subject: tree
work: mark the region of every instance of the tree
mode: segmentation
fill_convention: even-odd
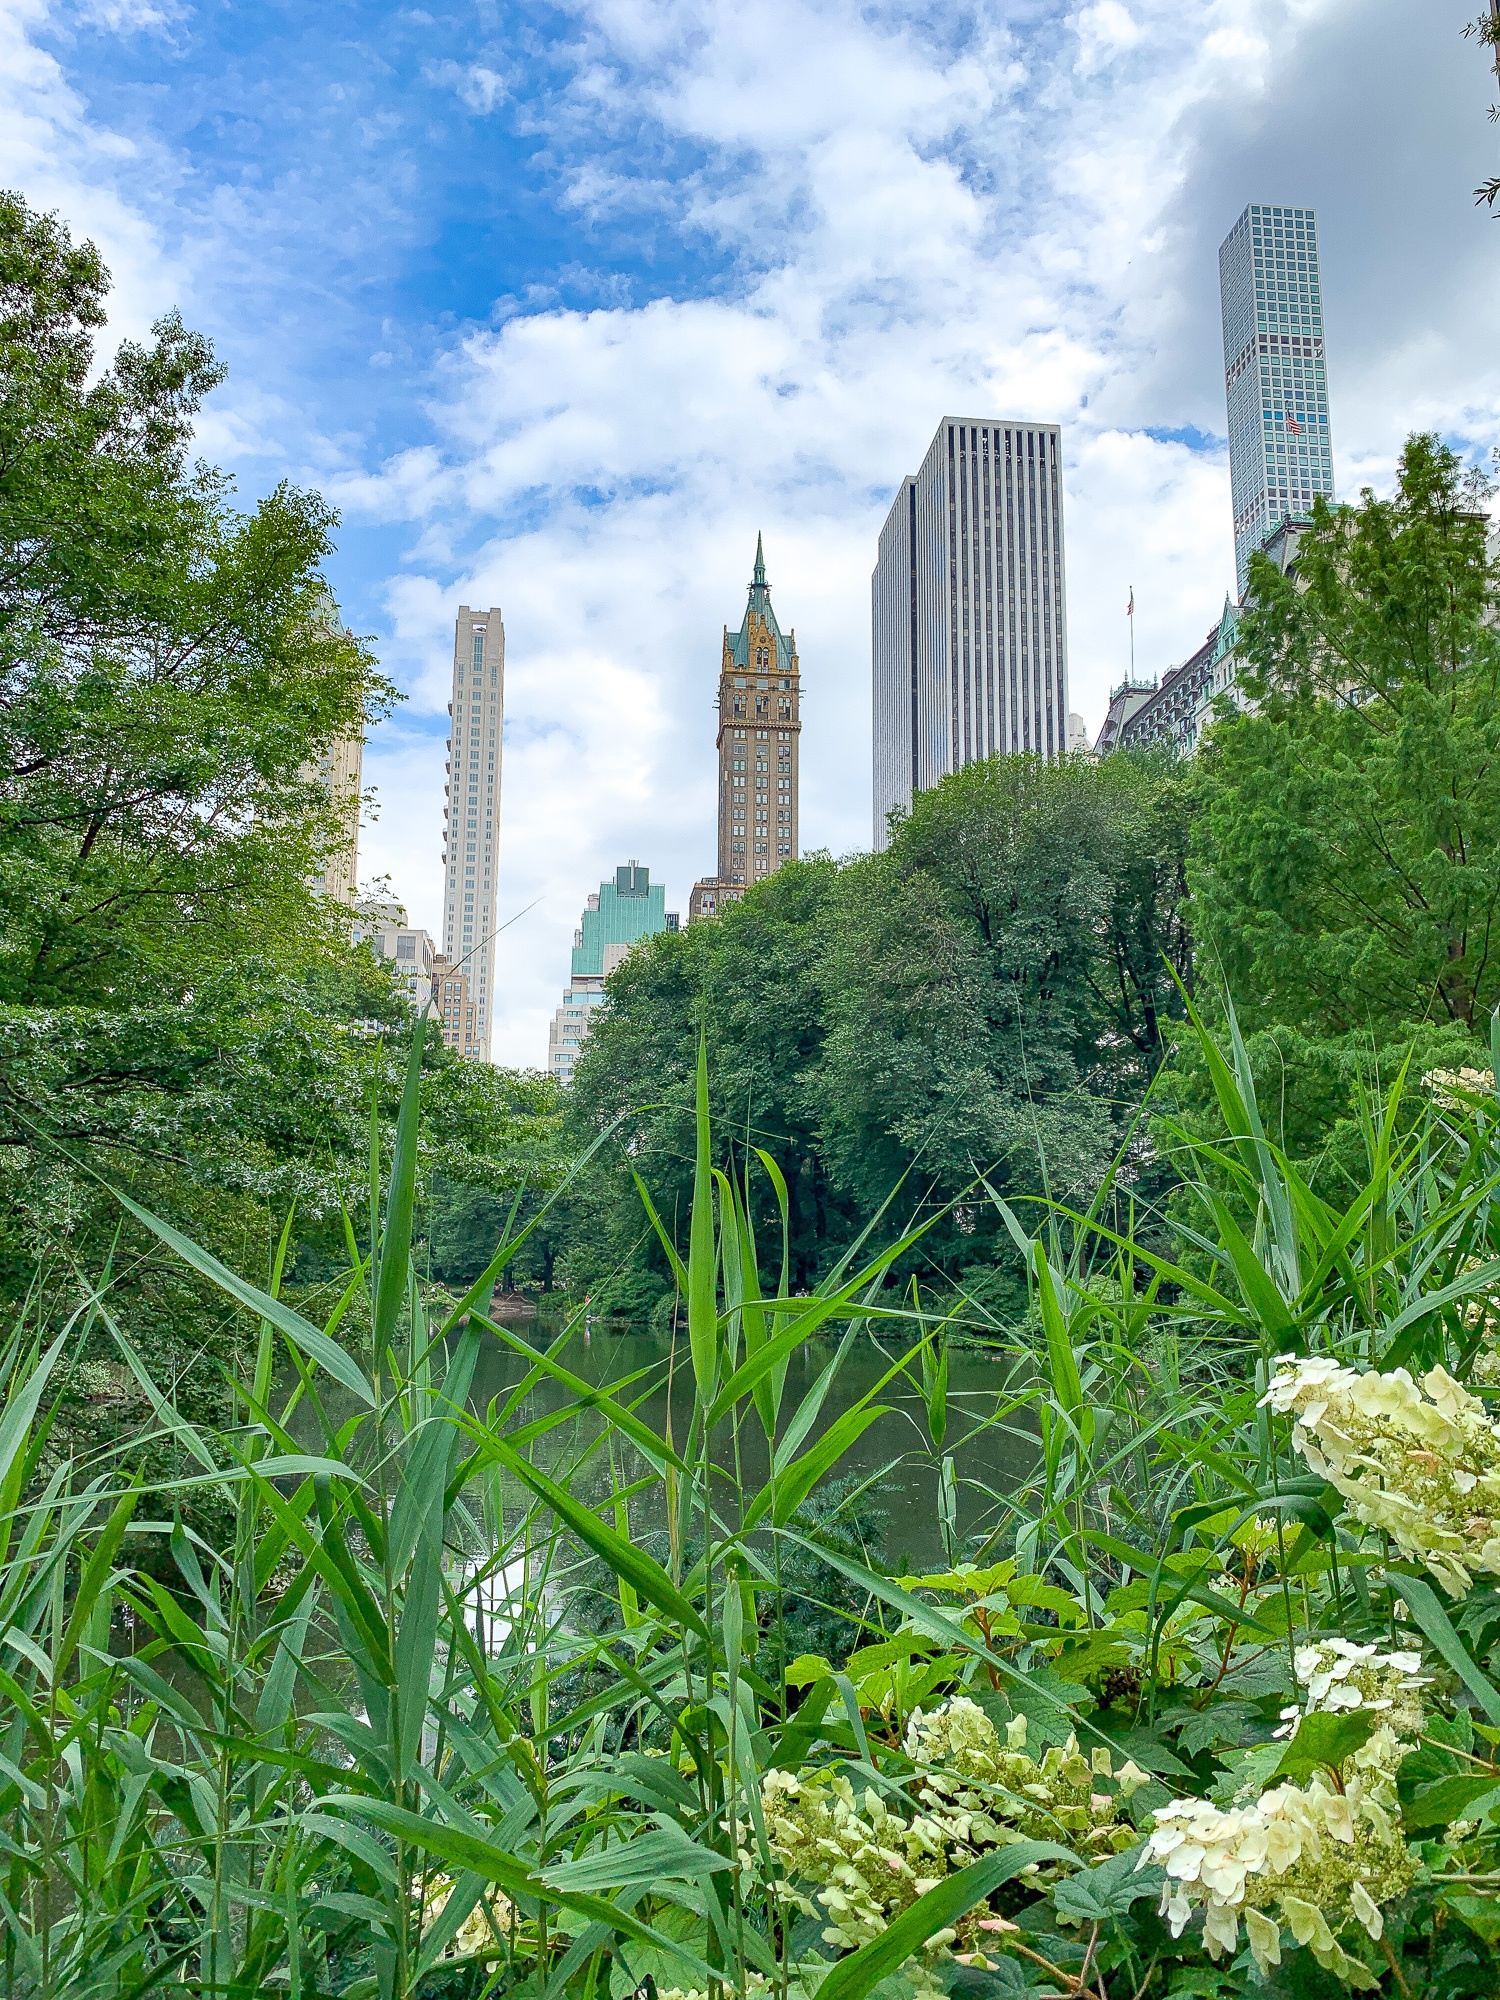
[[[1217,961],[1248,1025],[1280,1022],[1334,1034],[1434,1018],[1475,1030],[1500,998],[1500,648],[1496,572],[1486,555],[1488,485],[1433,436],[1409,439],[1390,500],[1365,491],[1357,508],[1317,501],[1291,577],[1260,556],[1251,560],[1251,605],[1240,625],[1241,681],[1255,708],[1216,723],[1204,751],[1205,802],[1191,857],[1192,917],[1201,948]]]
[[[1012,1194],[1091,1189],[1167,1049],[1166,1022],[1181,1006],[1170,968],[1190,976],[1190,949],[1180,910],[1192,784],[1173,763],[1120,755],[1102,765],[1002,757],[972,766],[917,798],[885,853],[836,864],[824,856],[785,867],[713,920],[641,945],[609,979],[608,1001],[581,1054],[567,1113],[576,1144],[621,1121],[595,1172],[554,1219],[568,1233],[559,1259],[573,1284],[593,1286],[620,1263],[670,1279],[631,1178],[639,1173],[665,1221],[686,1212],[692,1177],[692,1090],[698,1031],[706,1034],[722,1164],[741,1167],[757,1148],[769,1155],[787,1184],[792,1281],[803,1286],[827,1268],[901,1187],[882,1224],[893,1231],[959,1196],[982,1170]],[[983,1204],[965,1204],[923,1240],[920,1262],[952,1270],[994,1254],[996,1218]],[[768,1174],[751,1165],[752,1198],[759,1241],[779,1252],[779,1223]]]
[[[297,1212],[292,1287],[342,1265],[345,1214],[366,1228],[371,1113],[394,1115],[413,1019],[384,966],[350,942],[348,913],[316,896],[309,880],[338,831],[330,800],[303,772],[329,744],[381,716],[393,696],[366,647],[341,628],[323,572],[337,518],[319,497],[283,486],[241,512],[222,473],[187,462],[195,413],[222,373],[207,342],[168,314],[148,347],[126,344],[102,367],[93,352],[109,281],[95,249],[15,196],[0,196],[0,1290],[63,1318],[107,1267],[109,1313],[188,1408],[217,1407],[236,1345],[255,1329],[121,1215],[106,1186],[117,1185],[242,1268],[266,1270],[286,1215]],[[502,1197],[557,1176],[555,1089],[549,1082],[466,1063],[434,1046],[425,1096],[421,1172]],[[51,1449],[66,1452],[83,1424],[98,1442],[141,1416],[102,1317],[80,1353]]]
[[[583,1047],[569,1099],[569,1129],[578,1148],[618,1119],[619,1133],[595,1171],[556,1219],[568,1231],[560,1259],[573,1287],[595,1285],[626,1257],[654,1270],[666,1290],[668,1269],[649,1230],[627,1164],[643,1175],[665,1220],[686,1213],[692,1185],[694,1064],[700,1026],[707,1036],[723,1163],[743,1162],[747,1149],[762,1148],[774,1158],[788,1188],[793,1282],[806,1285],[856,1227],[854,1210],[829,1186],[805,1082],[822,1050],[824,998],[817,971],[830,898],[840,870],[821,856],[787,866],[716,918],[638,945],[608,980],[609,1001]],[[768,1244],[779,1241],[779,1220],[767,1176],[756,1166],[751,1182],[755,1216]]]
[[[89,380],[108,281],[92,245],[75,246],[61,223],[0,196],[0,996],[25,1003],[186,991],[212,962],[276,952],[284,965],[330,942],[329,914],[307,883],[335,831],[327,799],[302,771],[336,736],[361,730],[388,707],[391,692],[365,648],[339,627],[322,573],[336,516],[318,497],[280,486],[247,516],[234,511],[224,475],[185,463],[193,415],[221,374],[207,343],[169,315],[149,350],[126,343],[94,383]]]
[[[1191,790],[1173,764],[1121,755],[1103,763],[1001,756],[975,763],[917,797],[886,852],[844,871],[820,969],[828,1016],[828,1044],[816,1077],[820,1123],[833,1175],[868,1207],[910,1166],[951,1198],[982,1168],[1014,1191],[1078,1192],[1095,1184],[1118,1140],[1118,1108],[1135,1104],[1165,1053],[1164,1024],[1179,1006],[1169,967],[1190,975],[1189,944],[1179,911]]]

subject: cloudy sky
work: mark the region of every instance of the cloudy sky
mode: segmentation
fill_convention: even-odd
[[[782,622],[796,627],[805,680],[803,844],[843,853],[869,843],[869,572],[888,499],[946,412],[1058,420],[1064,428],[1072,701],[1094,731],[1128,656],[1124,601],[1135,586],[1139,668],[1157,673],[1201,640],[1233,579],[1215,247],[1247,200],[1311,204],[1320,212],[1335,467],[1341,496],[1388,485],[1404,433],[1434,427],[1479,459],[1500,439],[1500,223],[1475,210],[1470,190],[1500,162],[1494,79],[1460,29],[1480,0],[911,0],[756,0],[523,0],[424,7],[276,0],[0,0],[0,179],[97,239],[115,275],[115,331],[137,333],[173,304],[211,334],[232,372],[200,426],[203,453],[232,469],[246,502],[283,478],[320,486],[343,511],[334,587],[407,699],[367,745],[366,777],[378,795],[362,872],[389,875],[416,920],[438,930],[445,709],[456,605],[502,606],[508,646],[501,914],[535,905],[500,941],[495,1055],[539,1065],[583,896],[623,859],[648,862],[676,908],[714,860],[713,697],[723,623],[739,624],[758,529]]]

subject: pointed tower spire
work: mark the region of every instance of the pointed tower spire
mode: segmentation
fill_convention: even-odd
[[[757,539],[757,546],[752,587],[766,588],[766,579],[763,553],[762,536],[758,530]]]

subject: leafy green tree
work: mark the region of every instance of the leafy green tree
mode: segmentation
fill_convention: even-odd
[[[336,517],[318,497],[281,486],[247,515],[234,510],[224,475],[186,462],[193,416],[220,374],[207,343],[172,316],[159,322],[151,349],[125,344],[93,383],[93,332],[103,321],[107,279],[93,246],[75,246],[61,223],[0,196],[0,996],[25,1003],[138,1000],[142,987],[178,994],[201,980],[206,964],[277,952],[284,964],[330,941],[329,917],[307,882],[335,833],[325,795],[301,775],[309,757],[383,713],[391,695],[365,648],[338,626],[321,572]]]
[[[1190,974],[1190,947],[1180,914],[1190,793],[1172,765],[1123,756],[1095,765],[1081,759],[993,758],[970,766],[917,797],[886,852],[844,871],[820,969],[828,1013],[828,1044],[818,1075],[823,1135],[835,1176],[870,1206],[910,1164],[933,1172],[946,1196],[956,1193],[978,1169],[996,1170],[1006,1184],[1035,1191],[1045,1175],[1060,1193],[1095,1185],[1116,1142],[1115,1107],[1136,1102],[1165,1053],[1164,1024],[1178,1006],[1170,969]]]
[[[1263,558],[1252,559],[1252,604],[1241,624],[1242,683],[1254,707],[1218,722],[1204,750],[1204,802],[1189,867],[1199,947],[1218,963],[1247,1025],[1280,1022],[1331,1035],[1433,1019],[1475,1030],[1500,997],[1500,641],[1496,568],[1486,554],[1488,485],[1433,436],[1409,439],[1391,499],[1366,490],[1357,508],[1318,502],[1290,577]]]
[[[314,894],[309,881],[339,831],[329,799],[304,773],[326,747],[382,715],[393,696],[366,647],[341,628],[323,572],[337,518],[319,497],[283,486],[242,512],[221,472],[188,461],[194,415],[222,373],[207,342],[169,314],[146,347],[125,343],[110,361],[94,353],[109,282],[96,250],[14,195],[0,195],[0,1292],[17,1299],[37,1286],[65,1313],[87,1296],[85,1276],[110,1268],[109,1312],[187,1409],[218,1419],[237,1348],[255,1330],[121,1216],[105,1185],[113,1182],[238,1265],[265,1273],[287,1213],[299,1218],[288,1282],[303,1289],[343,1263],[346,1212],[358,1236],[367,1228],[370,1115],[393,1116],[412,1022],[383,965],[350,943],[348,912]],[[466,1062],[433,1048],[422,1129],[423,1193],[439,1161],[450,1180],[499,1200],[558,1174],[553,1085]],[[52,1447],[63,1452],[84,1425],[97,1444],[146,1415],[102,1317],[78,1357]]]
[[[631,1173],[642,1175],[665,1222],[685,1212],[692,1174],[691,1077],[700,1024],[707,1038],[725,1165],[764,1150],[788,1184],[792,1283],[806,1286],[901,1189],[883,1224],[893,1230],[934,1205],[946,1206],[984,1170],[1012,1193],[1077,1192],[1096,1183],[1168,1046],[1166,1025],[1180,1003],[1170,970],[1190,975],[1190,944],[1180,915],[1192,785],[1170,762],[1121,756],[1102,764],[992,758],[921,794],[884,853],[837,864],[823,856],[785,868],[715,919],[639,947],[609,980],[609,1002],[580,1056],[568,1117],[579,1143],[620,1119],[619,1144],[606,1149],[584,1189],[557,1212],[568,1235],[560,1260],[574,1286],[594,1286],[621,1262],[669,1277],[656,1240],[644,1227]],[[966,1203],[923,1241],[921,1261],[949,1271],[1009,1250],[993,1237],[993,1210]],[[780,1253],[768,1176],[752,1167],[752,1204],[767,1253]]]
[[[824,992],[817,973],[839,869],[825,856],[789,865],[715,919],[649,940],[632,952],[608,981],[609,1003],[583,1047],[569,1099],[569,1128],[579,1146],[618,1120],[619,1132],[586,1185],[557,1210],[567,1234],[561,1261],[574,1290],[598,1284],[625,1258],[656,1272],[663,1290],[669,1285],[666,1263],[644,1220],[629,1168],[641,1172],[666,1223],[687,1212],[693,1172],[693,1076],[700,1025],[707,1034],[716,1098],[725,1108],[719,1134],[725,1163],[743,1167],[747,1151],[765,1150],[787,1182],[792,1279],[805,1285],[858,1225],[855,1209],[830,1185],[816,1124],[816,1090],[809,1085],[823,1046]],[[769,1183],[758,1164],[752,1169],[752,1202],[769,1251],[779,1251],[779,1227]]]

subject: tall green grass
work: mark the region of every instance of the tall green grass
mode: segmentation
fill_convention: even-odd
[[[966,1690],[1048,1741],[1128,1749],[1164,1787],[1210,1783],[1215,1723],[1256,1733],[1253,1698],[1230,1699],[1244,1659],[1291,1653],[1298,1631],[1383,1631],[1391,1612],[1336,1504],[1258,1401],[1278,1354],[1325,1351],[1364,1365],[1464,1364],[1481,1337],[1465,1307],[1500,1284],[1493,1206],[1500,1172],[1493,1102],[1400,1125],[1400,1092],[1367,1107],[1368,1181],[1340,1206],[1317,1194],[1265,1134],[1233,1015],[1223,1050],[1199,1021],[1224,1126],[1216,1144],[1177,1134],[1187,1217],[1168,1256],[1090,1213],[1054,1210],[1034,1232],[1003,1211],[1031,1270],[1043,1336],[997,1361],[994,1423],[1029,1442],[1032,1470],[997,1490],[956,1470],[941,1327],[891,1277],[916,1238],[860,1242],[811,1295],[788,1296],[784,1187],[767,1157],[714,1166],[705,1055],[698,1062],[694,1198],[685,1253],[644,1198],[685,1302],[691,1410],[681,1435],[644,1419],[647,1378],[592,1383],[570,1365],[571,1324],[485,1409],[472,1407],[480,1351],[492,1289],[535,1225],[510,1230],[468,1295],[434,1320],[412,1256],[421,1035],[415,1038],[388,1177],[372,1168],[367,1235],[332,1313],[316,1326],[280,1297],[290,1226],[265,1287],[254,1286],[127,1200],[134,1219],[259,1324],[256,1363],[224,1431],[195,1429],[152,1382],[99,1284],[49,1343],[23,1314],[0,1364],[0,1970],[5,1992],[53,2000],[166,1993],[400,2000],[446,1992],[622,1997],[646,1981],[718,1992],[822,1987],[830,2000],[858,2000],[977,1903],[1014,1908],[1020,1872],[1049,1857],[1016,1847],[944,1877],[868,1946],[841,1957],[785,1904],[761,1802],[766,1773],[832,1765],[906,1812],[915,1792],[902,1734],[913,1710]],[[919,1388],[946,1570],[898,1580],[817,1539],[804,1507],[905,1384]],[[49,1386],[72,1344],[105,1333],[194,1470],[180,1490],[145,1487],[123,1460],[45,1472]],[[1095,1920],[1088,1957],[1048,1945],[1056,1992],[1161,1993],[1183,1954],[1131,1942],[1146,1920],[1130,1897]],[[870,1643],[847,1661],[790,1659],[787,1573],[815,1556],[864,1600]],[[1482,1620],[1460,1634],[1434,1598],[1428,1636],[1481,1709],[1491,1700]],[[837,1376],[853,1342],[877,1336],[890,1361],[881,1382],[843,1406]],[[232,1501],[233,1537],[210,1547],[181,1505],[196,1484]],[[782,1243],[756,1243],[747,1175],[765,1173],[780,1201]],[[788,1396],[792,1356],[832,1332],[833,1355],[805,1393]],[[1276,1546],[1241,1562],[1245,1525],[1260,1520]],[[755,1487],[743,1475],[752,1431],[769,1475]],[[560,1394],[540,1417],[529,1399],[544,1381]]]

